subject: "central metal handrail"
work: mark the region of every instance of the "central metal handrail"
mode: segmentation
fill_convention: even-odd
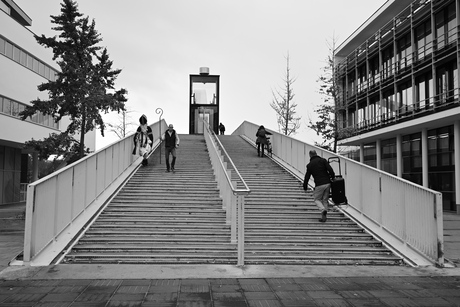
[[[220,142],[207,123],[203,121],[203,125],[205,128],[203,132],[217,181],[223,202],[223,207],[226,211],[226,222],[231,226],[231,239],[232,243],[237,243],[238,258],[237,265],[242,266],[244,265],[244,213],[244,197],[250,193],[251,191],[238,171],[230,157]],[[221,153],[221,149],[223,151],[242,184],[243,184],[244,188],[237,188],[237,182],[232,180],[231,175],[231,170],[227,168],[227,162],[225,162]]]

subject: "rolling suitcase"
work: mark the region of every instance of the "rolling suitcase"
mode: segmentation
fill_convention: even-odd
[[[346,204],[347,204],[347,199],[345,193],[345,183],[344,179],[341,174],[340,158],[338,157],[332,157],[328,159],[329,163],[333,162],[337,162],[339,166],[339,174],[335,176],[331,184],[331,192],[330,194],[335,205]]]

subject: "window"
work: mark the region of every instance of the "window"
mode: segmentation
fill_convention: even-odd
[[[407,135],[403,136],[402,141],[402,169],[403,173],[402,176],[403,178],[420,185],[422,184],[422,166],[421,143],[421,133],[415,133],[417,134]]]
[[[13,45],[11,43],[7,42],[6,41],[5,48],[5,52],[6,56],[12,59],[13,57]]]
[[[412,63],[412,51],[411,38],[410,33],[409,33],[404,36],[398,40],[397,45],[397,70],[402,70],[409,67]]]
[[[367,143],[369,144],[364,144],[364,159],[363,163],[370,166],[375,167],[376,167],[376,144],[374,143]]]
[[[5,54],[5,40],[0,37],[0,54]]]
[[[361,65],[358,69],[358,92],[360,92],[364,91],[367,87],[366,77],[367,75],[367,69],[365,64],[363,65]]]
[[[382,115],[382,119],[383,121],[394,118],[396,113],[396,103],[393,90],[388,90],[390,91],[385,91],[383,94],[383,99],[381,109]]]
[[[457,86],[458,80],[458,72],[457,65],[456,61],[453,61],[437,69],[437,81],[436,79],[437,87],[437,104],[440,105],[447,104],[452,102],[459,97],[459,90]]]
[[[393,69],[394,69],[393,65],[394,59],[393,45],[390,46],[383,50],[382,55],[382,70],[383,78],[387,78],[393,75],[394,71]]]
[[[397,100],[399,108],[399,114],[403,115],[408,112],[412,110],[413,106],[412,93],[412,86],[410,81],[398,85],[398,87]]]
[[[380,81],[379,66],[379,58],[380,57],[376,56],[369,60],[369,86],[372,86],[376,84]]]
[[[415,108],[418,110],[428,109],[432,105],[433,101],[433,97],[431,97],[433,94],[433,81],[431,71],[421,76],[416,79],[416,101]]]
[[[396,157],[397,156],[396,149],[396,138],[391,138],[393,139],[383,140],[381,142],[381,153],[382,157],[381,158],[382,170],[397,176],[397,172]]]
[[[436,32],[437,48],[441,49],[457,40],[457,33],[456,26],[457,22],[456,19],[456,15],[455,2],[448,6],[448,7],[436,14],[435,20],[436,26]]]
[[[427,56],[432,53],[432,39],[431,26],[431,22],[432,21],[428,20],[418,27],[415,29],[417,48],[417,59],[420,60],[424,59]]]
[[[347,75],[348,84],[347,87],[348,97],[352,96],[356,94],[355,82],[356,82],[355,78],[355,74],[356,73],[352,72]]]

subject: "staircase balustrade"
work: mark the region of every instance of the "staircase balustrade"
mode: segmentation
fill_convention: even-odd
[[[133,147],[133,133],[124,138],[83,158],[68,166],[30,184],[27,191],[25,230],[23,263],[37,266],[50,264],[76,235],[90,220],[93,216],[99,212],[140,165],[143,157],[136,157],[132,155]],[[160,131],[166,131],[167,127],[166,122],[162,120],[151,125],[154,138],[153,151],[160,143]]]
[[[299,178],[303,179],[309,159],[309,151],[313,149],[323,158],[340,157],[342,174],[346,183],[346,193],[348,200],[348,205],[340,208],[345,214],[381,240],[397,254],[402,255],[411,265],[444,265],[443,213],[442,206],[442,193],[418,185],[398,177],[320,148],[270,130],[273,134],[271,140],[273,144],[273,159]],[[242,136],[255,146],[255,142],[258,125],[245,121],[231,134]],[[333,167],[338,173],[338,165],[333,163]]]
[[[237,243],[237,251],[238,256],[237,265],[242,266],[244,265],[244,197],[250,193],[250,190],[246,183],[239,173],[233,162],[214,133],[209,127],[208,123],[204,122],[204,134],[211,161],[220,191],[223,202],[223,206],[226,211],[226,221],[231,227],[231,239],[232,243]],[[228,168],[221,151],[224,151],[224,153],[236,174],[239,182],[243,184],[244,188],[237,188],[237,181],[232,181],[232,170]]]

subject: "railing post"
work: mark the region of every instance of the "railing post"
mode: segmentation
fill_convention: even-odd
[[[244,250],[245,244],[244,246],[245,241],[244,234],[245,233],[244,226],[244,196],[242,195],[237,195],[238,217],[238,261],[237,265],[240,266],[244,266]]]
[[[437,226],[437,265],[441,267],[444,267],[444,249],[443,218],[442,195],[443,194],[439,193],[435,195],[434,203],[435,209],[435,215]]]
[[[237,243],[237,200],[238,196],[232,193],[231,194],[231,198],[229,212],[230,217],[231,235],[231,243]],[[234,189],[236,189],[237,183],[236,181],[232,181],[232,185]]]

